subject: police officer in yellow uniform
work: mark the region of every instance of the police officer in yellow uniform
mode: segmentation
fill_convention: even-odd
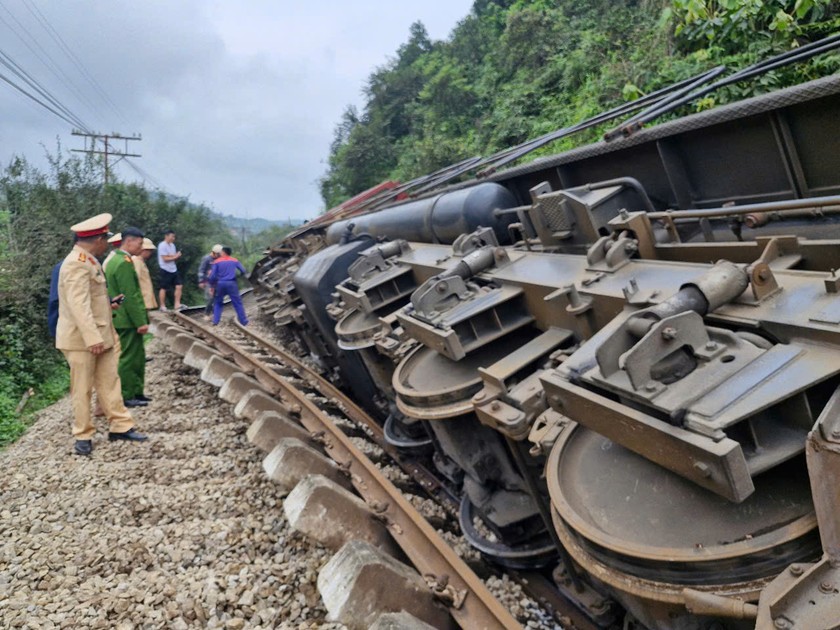
[[[109,424],[109,440],[145,441],[148,437],[136,431],[132,417],[123,403],[114,347],[115,331],[112,322],[112,306],[108,296],[105,277],[97,257],[103,255],[107,249],[108,226],[113,216],[104,213],[70,227],[75,235],[75,245],[62,264],[58,279],[59,311],[56,339],[56,346],[64,355],[70,367],[70,388],[74,414],[72,433],[76,439],[75,450],[78,455],[90,455],[95,428],[91,420],[91,395],[94,387]]]
[[[122,233],[117,233],[110,237],[107,242],[111,245],[112,249],[101,264],[104,272],[106,271],[109,263],[117,253],[120,250],[122,238]]]
[[[152,310],[157,308],[157,303],[151,278],[146,262],[157,248],[150,239],[144,237],[141,254],[132,256],[132,260],[137,274],[141,292],[145,306],[147,311]]]

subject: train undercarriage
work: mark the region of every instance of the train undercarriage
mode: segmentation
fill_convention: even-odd
[[[655,127],[618,143],[601,143],[428,193],[342,220],[314,223],[271,250],[252,274],[262,308],[290,343],[383,424],[388,441],[409,457],[423,458],[460,500],[460,529],[485,557],[508,568],[544,568],[567,598],[602,628],[840,628],[840,275],[840,78],[830,78]]]

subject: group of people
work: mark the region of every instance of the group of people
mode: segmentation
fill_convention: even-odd
[[[111,239],[115,249],[102,265],[99,261],[108,249],[112,216],[104,213],[72,226],[74,245],[69,254],[54,268],[50,307],[58,313],[54,319],[56,346],[64,355],[70,367],[70,389],[74,413],[72,432],[75,438],[75,453],[90,456],[95,428],[92,421],[91,406],[92,390],[97,391],[97,403],[109,423],[109,440],[145,441],[147,436],[137,431],[127,407],[147,405],[151,399],[144,394],[145,362],[143,335],[148,332],[149,318],[136,265],[146,266],[141,252],[150,250],[140,229],[130,227]]]
[[[90,456],[95,428],[92,421],[91,404],[93,389],[97,391],[97,415],[105,415],[109,424],[109,440],[146,441],[147,436],[137,431],[128,407],[145,407],[152,399],[145,394],[145,356],[144,336],[149,330],[149,311],[158,307],[146,262],[157,249],[160,269],[159,307],[164,311],[167,291],[174,292],[174,310],[181,310],[182,281],[175,262],[181,257],[174,244],[175,232],[168,229],[158,247],[137,228],[129,226],[113,236],[109,231],[112,215],[104,213],[72,226],[74,245],[71,251],[53,270],[48,311],[48,323],[58,348],[64,355],[70,367],[70,389],[74,413],[72,433],[75,438],[75,453]],[[246,274],[244,267],[231,255],[231,249],[217,244],[202,261],[199,273],[199,284],[212,299],[214,325],[220,321],[224,297],[229,296],[241,324],[248,324],[236,283],[236,273]],[[99,264],[110,243],[114,248]]]

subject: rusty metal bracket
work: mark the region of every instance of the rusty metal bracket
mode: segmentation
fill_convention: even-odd
[[[479,226],[474,232],[467,234],[462,234],[453,242],[452,249],[453,254],[459,256],[465,256],[478,249],[489,246],[498,248],[499,244],[494,231],[492,228],[486,228]]]
[[[631,231],[635,237],[637,242],[638,250],[642,258],[652,260],[657,258],[656,247],[656,241],[651,222],[646,212],[630,212],[624,211],[607,223],[615,231]]]
[[[458,276],[444,277],[438,277],[432,278],[418,288],[412,296],[413,313],[415,317],[421,317],[428,322],[435,319],[441,312],[449,309],[456,304],[465,301],[474,294],[465,280]]]
[[[760,257],[751,265],[747,268],[753,300],[741,298],[744,303],[756,305],[782,290],[771,267],[773,262],[786,256],[784,247],[798,247],[798,240],[794,237],[773,237],[765,240],[756,240],[760,244],[764,244],[764,249]],[[802,257],[800,255],[796,260]]]
[[[648,306],[661,300],[661,290],[657,289],[640,289],[636,278],[630,278],[628,285],[622,288],[622,292],[626,303],[632,306]]]
[[[540,377],[551,408],[563,415],[689,480],[734,502],[741,502],[753,493],[755,488],[743,450],[738,442],[725,437],[717,441],[669,424],[635,409],[625,406],[606,397],[568,382],[554,371],[547,371]]]
[[[761,595],[757,628],[805,628],[817,630],[837,628],[840,621],[840,508],[840,429],[840,386],[834,392],[808,435],[806,446],[806,456],[812,493],[824,555],[819,562],[809,565],[793,565],[772,582]]]
[[[630,257],[638,251],[638,242],[630,237],[628,232],[624,231],[616,235],[602,237],[589,248],[586,255],[587,261],[587,270],[594,271],[613,273],[630,262]]]
[[[770,266],[764,262],[756,262],[748,268],[751,289],[755,304],[757,304],[781,290]]]
[[[566,312],[576,316],[582,315],[591,310],[593,299],[589,296],[581,296],[581,295],[574,284],[570,284],[560,289],[555,290],[542,299],[546,302],[560,301],[560,298],[564,298]]]
[[[783,630],[787,629],[820,630],[837,630],[840,617],[840,567],[833,566],[825,556],[821,561],[814,564],[794,564],[781,574],[762,591],[759,604],[756,630]]]
[[[547,456],[553,447],[560,435],[570,423],[570,419],[553,409],[548,409],[537,417],[528,436],[528,441],[534,444],[528,452],[534,457]]]
[[[433,574],[424,574],[424,578],[427,584],[436,598],[447,606],[452,608],[459,609],[462,607],[467,595],[467,590],[456,590],[449,582],[449,576],[445,574],[438,577]]]
[[[518,441],[526,439],[536,416],[545,409],[543,394],[535,373],[522,380],[516,381],[528,367],[544,364],[546,359],[573,336],[569,330],[552,327],[507,356],[486,368],[478,367],[478,372],[483,382],[483,389],[472,398],[477,416],[482,423]]]
[[[669,355],[688,345],[697,357],[702,357],[710,338],[701,316],[694,312],[689,311],[663,319],[652,326],[645,336],[619,357],[618,367],[626,373],[634,389],[639,390],[644,387],[650,392],[664,388],[662,384],[654,380],[652,372],[655,365]],[[608,376],[602,365],[602,372]]]
[[[390,242],[373,246],[361,252],[358,258],[348,267],[348,276],[358,285],[377,273],[387,271],[392,264],[389,259],[408,252],[412,249],[406,240],[399,239]]]

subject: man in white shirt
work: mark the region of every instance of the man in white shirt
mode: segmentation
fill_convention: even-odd
[[[181,257],[182,253],[177,251],[174,243],[176,236],[174,230],[167,230],[164,234],[164,240],[158,244],[158,261],[160,269],[160,278],[159,301],[161,311],[167,311],[166,304],[166,295],[169,290],[174,290],[174,310],[181,310],[186,307],[181,305],[182,287],[183,283],[175,261]]]

